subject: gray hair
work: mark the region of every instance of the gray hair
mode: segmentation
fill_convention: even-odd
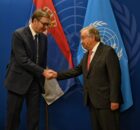
[[[96,41],[100,41],[100,35],[99,30],[94,27],[93,25],[89,25],[89,26],[82,28],[80,32],[82,33],[82,31],[87,30],[90,37],[91,35],[91,37],[94,36]]]

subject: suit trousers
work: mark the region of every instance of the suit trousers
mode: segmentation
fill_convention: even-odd
[[[39,130],[39,109],[40,101],[39,103],[40,97],[40,89],[38,83],[34,80],[31,85],[28,91],[25,95],[19,95],[10,91],[8,91],[8,104],[7,117],[7,121],[6,130],[19,130],[20,118],[20,114],[22,107],[24,99],[25,99],[27,108],[27,130]]]
[[[90,101],[89,110],[90,108],[91,120],[93,122],[91,122],[93,129],[94,130],[120,130],[119,115],[119,110],[111,111],[111,109],[107,108],[95,108]]]

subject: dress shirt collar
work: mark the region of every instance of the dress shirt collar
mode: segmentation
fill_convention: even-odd
[[[95,53],[100,43],[101,42],[97,42],[95,46],[93,47],[92,52]]]
[[[33,37],[34,39],[36,34],[37,34],[33,29],[30,23],[29,27],[31,31]]]

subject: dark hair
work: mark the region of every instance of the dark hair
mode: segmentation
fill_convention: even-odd
[[[34,19],[38,19],[39,20],[43,17],[48,17],[46,18],[50,19],[50,15],[45,11],[41,9],[37,9],[33,14],[31,18],[32,22]]]

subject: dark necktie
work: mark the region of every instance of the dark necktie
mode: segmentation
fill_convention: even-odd
[[[35,53],[36,55],[35,58],[36,56],[35,61],[37,65],[39,62],[39,45],[38,34],[36,34],[35,37],[35,47],[36,53]]]
[[[90,64],[90,62],[91,56],[93,52],[91,51],[89,51],[87,63],[87,70],[89,70]]]

